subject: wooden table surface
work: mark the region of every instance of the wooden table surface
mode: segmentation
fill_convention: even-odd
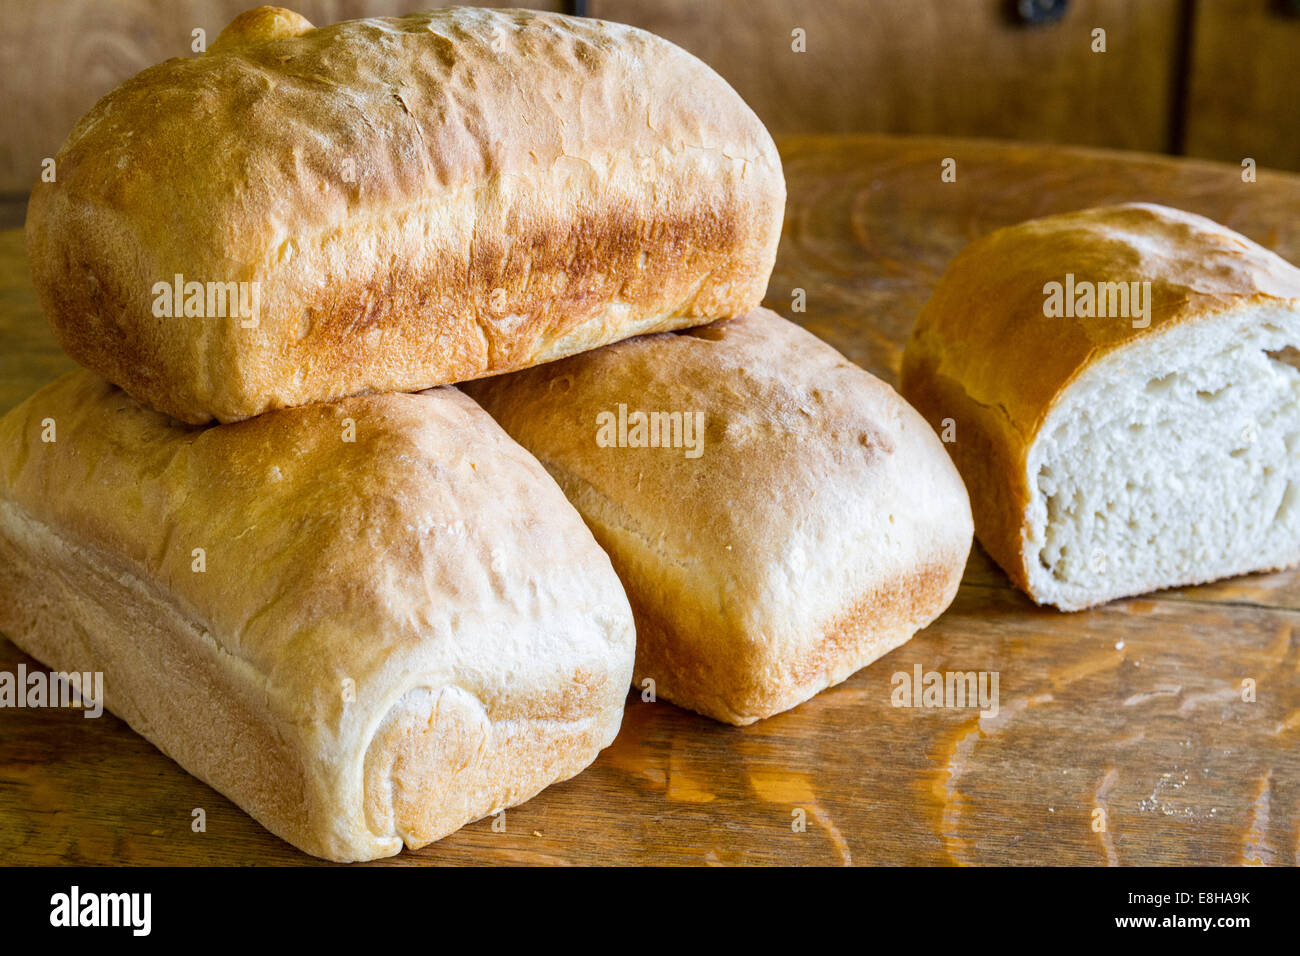
[[[792,711],[740,730],[631,694],[619,738],[586,772],[505,813],[504,831],[482,820],[433,845],[382,863],[858,864],[903,863],[1211,864],[1300,862],[1300,644],[1293,630],[1300,610],[1300,574],[1262,575],[1135,599],[1072,615],[1038,608],[1017,592],[977,546],[954,605],[938,622],[884,659]],[[996,227],[1044,214],[1126,199],[1166,202],[1216,219],[1300,262],[1300,177],[1260,172],[1256,183],[1243,183],[1238,167],[1147,156],[972,141],[863,137],[798,139],[782,143],[789,193],[785,234],[767,305],[801,323],[892,384],[909,324],[949,259],[964,244]],[[313,862],[174,764],[112,716],[90,721],[69,710],[0,710],[0,863],[280,864]],[[72,364],[59,354],[33,302],[19,230],[0,235],[0,413]],[[891,674],[922,670],[998,671],[1000,711],[982,719],[975,710],[893,708]],[[0,671],[36,664],[0,637]],[[957,182],[941,182],[941,160],[956,159]],[[190,830],[194,807],[207,811],[207,832]],[[1243,702],[1240,687],[1248,677],[1258,685],[1255,702]],[[806,313],[791,312],[796,288],[806,293]],[[791,826],[801,810],[807,829]]]

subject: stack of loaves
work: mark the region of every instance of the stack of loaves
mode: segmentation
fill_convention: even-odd
[[[714,72],[665,40],[619,25],[547,14],[459,9],[316,28],[294,13],[264,6],[236,18],[203,55],[156,65],[109,94],[77,125],[56,159],[56,179],[33,192],[26,228],[31,268],[42,306],[63,348],[84,367],[38,392],[0,421],[0,630],[53,668],[104,673],[106,705],[169,755],[300,849],[335,860],[371,859],[428,843],[579,772],[616,736],[629,685],[738,725],[790,708],[907,640],[952,600],[972,538],[966,491],[933,430],[890,389],[797,327],[760,308],[780,233],[785,187],[774,144],[752,112]]]

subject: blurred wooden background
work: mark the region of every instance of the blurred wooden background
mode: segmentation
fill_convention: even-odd
[[[821,132],[887,132],[989,137],[1183,154],[1239,162],[1246,156],[1267,167],[1300,170],[1300,128],[1293,122],[1300,81],[1294,61],[1300,48],[1300,0],[692,0],[517,0],[487,5],[525,5],[580,13],[640,25],[677,42],[710,63],[738,89],[776,135]],[[72,125],[101,95],[140,69],[171,56],[190,56],[191,30],[201,26],[210,42],[230,18],[256,0],[3,0],[0,4],[0,96],[6,125],[0,151],[0,225],[20,224],[27,193],[43,158],[54,154]],[[319,25],[358,16],[397,14],[437,0],[282,0]],[[1097,29],[1105,30],[1105,53],[1093,51]],[[796,30],[802,30],[803,52],[796,51]]]

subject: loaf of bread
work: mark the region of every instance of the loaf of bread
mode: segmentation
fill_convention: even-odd
[[[805,331],[764,309],[685,332],[644,336],[548,365],[464,386],[514,438],[540,458],[608,552],[630,598],[638,630],[635,684],[671,701],[728,723],[746,724],[791,708],[897,647],[941,613],[955,595],[972,540],[971,515],[962,483],[934,431],[893,390]]]
[[[54,382],[0,420],[0,630],[26,651],[57,670],[102,672],[106,706],[186,769],[229,797],[276,834],[310,853],[334,860],[366,860],[428,843],[581,771],[616,734],[632,672],[635,636],[630,608],[607,558],[540,465],[456,389],[352,399],[271,413],[237,425],[186,427],[145,408],[87,371]]]
[[[263,6],[234,19],[205,53],[151,67],[106,96],[78,124],[56,157],[54,182],[35,185],[26,222],[31,271],[43,310],[67,354],[149,405],[188,423],[239,420],[272,409],[370,392],[411,391],[543,362],[647,331],[680,328],[745,311],[761,301],[774,260],[786,192],[778,155],[767,131],[734,91],[703,63],[667,41],[631,27],[546,13],[455,8],[397,18],[350,21],[318,29],[290,11]]]
[[[1037,602],[1071,610],[1138,593],[1293,565],[1300,559],[1300,381],[1295,348],[1300,345],[1300,270],[1255,243],[1203,217],[1155,205],[1129,204],[1058,215],[1003,229],[972,244],[955,258],[921,313],[905,352],[901,391],[936,427],[956,440],[948,445],[971,494],[977,537],[1015,583]]]

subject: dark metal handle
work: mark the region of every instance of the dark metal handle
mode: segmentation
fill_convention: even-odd
[[[1012,18],[1018,23],[1025,26],[1042,26],[1052,24],[1061,20],[1067,12],[1069,0],[1010,0]]]

